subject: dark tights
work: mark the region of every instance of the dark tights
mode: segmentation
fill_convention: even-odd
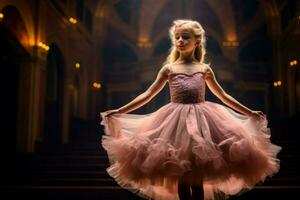
[[[186,184],[180,181],[178,184],[178,192],[180,200],[203,200],[204,198],[204,194],[203,187],[201,186],[196,185],[192,185]]]

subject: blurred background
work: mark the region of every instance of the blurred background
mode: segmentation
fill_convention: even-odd
[[[103,128],[100,124],[99,113],[105,110],[119,108],[147,89],[151,85],[168,54],[171,44],[168,34],[168,30],[174,20],[182,18],[198,20],[206,31],[207,47],[206,63],[210,63],[216,74],[217,79],[224,89],[241,103],[254,110],[262,110],[268,116],[273,142],[284,148],[279,155],[281,162],[281,169],[279,173],[240,197],[235,197],[231,199],[269,199],[295,193],[297,195],[300,190],[299,116],[300,110],[300,2],[296,0],[0,0],[0,63],[2,76],[3,124],[1,146],[2,160],[0,186],[2,192],[13,197],[23,197],[49,199],[140,199],[134,195],[118,186],[116,182],[108,176],[105,170],[108,165],[106,154],[100,145]],[[169,92],[167,84],[164,89],[146,105],[133,112],[143,114],[152,112],[169,102]],[[208,89],[205,100],[221,103]]]

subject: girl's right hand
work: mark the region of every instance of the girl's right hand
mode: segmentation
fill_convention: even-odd
[[[105,112],[107,114],[105,115],[106,117],[113,114],[120,113],[119,109],[115,109],[113,110],[109,110]]]

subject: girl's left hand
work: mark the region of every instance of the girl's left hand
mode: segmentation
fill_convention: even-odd
[[[259,118],[257,119],[261,118],[265,118],[267,116],[261,111],[251,111],[250,117]]]

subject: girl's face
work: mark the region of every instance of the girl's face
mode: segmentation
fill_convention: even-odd
[[[196,46],[197,41],[194,35],[191,30],[190,30],[186,28],[176,28],[175,31],[175,35],[174,33],[175,38],[175,42],[176,48],[179,52],[192,52]]]

